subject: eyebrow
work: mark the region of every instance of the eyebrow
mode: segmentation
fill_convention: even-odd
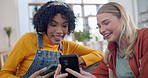
[[[110,19],[106,19],[102,21],[101,22],[102,25],[105,21],[106,21]],[[99,26],[101,25],[99,23],[98,23],[96,24]]]
[[[101,24],[108,20],[110,19],[106,19],[102,21]]]
[[[53,20],[50,21],[52,22],[59,23],[57,21]],[[68,21],[63,22],[66,23],[68,23]]]

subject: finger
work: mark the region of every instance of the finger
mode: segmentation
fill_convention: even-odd
[[[55,78],[66,78],[67,75],[68,77],[68,73],[65,73],[61,74],[61,64],[58,64],[58,66],[55,72],[54,77]]]
[[[52,76],[55,72],[54,70],[53,72],[51,72],[47,74],[44,76],[43,77],[47,78]]]
[[[37,71],[30,76],[30,78],[34,78],[34,77],[38,76],[47,69],[46,67],[42,69],[38,71]]]
[[[86,75],[90,74],[90,73],[83,70],[82,69],[81,67],[80,69],[80,73],[84,75]]]
[[[68,77],[68,73],[65,73],[61,74],[54,76],[54,78],[66,78],[67,75]]]
[[[82,78],[82,75],[79,73],[71,69],[67,68],[66,67],[66,71],[75,76],[75,77]]]
[[[57,75],[61,73],[61,65],[59,63],[58,66],[56,70],[54,75]]]

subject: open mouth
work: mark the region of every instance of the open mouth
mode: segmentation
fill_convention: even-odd
[[[113,33],[108,33],[104,35],[104,39],[110,38],[108,37]]]
[[[53,38],[57,41],[59,41],[63,39],[63,36],[61,35],[52,35]]]

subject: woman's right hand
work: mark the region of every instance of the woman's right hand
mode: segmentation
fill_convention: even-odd
[[[75,77],[80,78],[97,78],[95,76],[90,73],[83,70],[82,69],[81,67],[80,69],[80,73],[77,72],[71,69],[67,68],[66,67],[66,71],[74,75]]]
[[[63,73],[62,75],[61,70],[61,65],[59,64],[55,72],[54,77],[55,78],[66,78],[67,75],[68,77],[68,73]]]
[[[49,73],[43,76],[40,76],[40,74],[44,72],[44,70],[45,72],[47,68],[44,68],[42,69],[38,71],[37,71],[30,76],[29,78],[47,78],[51,76],[56,72],[54,71]]]

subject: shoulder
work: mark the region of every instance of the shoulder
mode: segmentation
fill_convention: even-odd
[[[148,32],[148,28],[145,28],[138,30],[138,38],[142,39],[141,38],[143,39],[148,38],[148,34],[147,36]]]
[[[144,56],[145,53],[147,53],[148,49],[147,50],[148,44],[147,45],[148,41],[148,34],[147,36],[148,32],[148,28],[145,28],[138,30],[138,35],[137,40],[135,46],[135,50],[139,51],[137,52],[142,52]]]
[[[26,37],[24,38],[28,37],[27,38],[37,37],[37,34],[35,33],[30,32],[32,33],[26,33],[21,37]]]
[[[20,39],[20,40],[27,41],[28,42],[37,40],[37,34],[35,33],[25,33]]]
[[[26,33],[22,36],[30,37],[28,36],[36,36],[38,34],[31,32],[30,33]]]
[[[144,28],[139,30],[138,29],[138,34],[141,35],[143,35],[148,34],[148,28]]]

